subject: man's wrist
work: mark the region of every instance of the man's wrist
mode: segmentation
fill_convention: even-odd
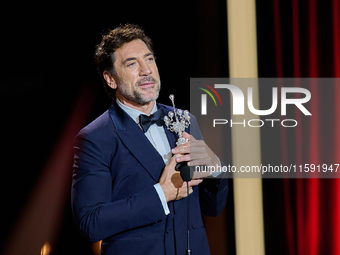
[[[170,212],[170,211],[167,204],[167,200],[162,188],[160,184],[158,183],[154,185],[155,190],[156,188],[156,192],[157,192],[163,207],[165,213],[167,216]]]

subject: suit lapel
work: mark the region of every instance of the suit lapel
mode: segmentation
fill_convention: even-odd
[[[131,153],[149,173],[154,180],[158,183],[162,170],[165,165],[163,159],[146,137],[136,122],[117,105],[116,102],[113,102],[109,110],[110,116],[116,129],[116,132],[122,142]]]

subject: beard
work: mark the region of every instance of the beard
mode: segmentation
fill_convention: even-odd
[[[121,81],[119,78],[119,81],[117,91],[125,98],[130,101],[140,105],[144,105],[150,102],[154,101],[158,98],[160,90],[160,80],[159,82],[154,78],[150,76],[146,76],[148,77],[145,77],[140,80],[134,85],[132,93],[128,89]],[[140,90],[140,85],[146,82],[153,82],[154,85],[150,88],[145,89],[146,90],[155,90],[154,92],[154,96],[150,97],[147,96],[143,93],[144,89],[141,89]]]

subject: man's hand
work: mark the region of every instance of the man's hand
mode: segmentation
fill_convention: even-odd
[[[164,169],[159,181],[160,186],[161,186],[165,196],[167,202],[175,200],[179,200],[185,197],[187,197],[187,183],[183,181],[181,177],[179,172],[175,170],[176,162],[176,156],[173,156],[170,161],[169,163]],[[189,183],[189,193],[190,195],[193,191],[192,187],[197,185],[203,181],[201,179],[197,179],[195,180],[191,180]]]
[[[176,157],[176,163],[183,162],[187,162],[188,166],[197,166],[201,165],[212,166],[220,165],[220,161],[214,153],[206,144],[203,140],[197,140],[192,136],[185,132],[183,132],[182,135],[183,137],[188,139],[188,142],[180,145],[173,149],[172,152]]]

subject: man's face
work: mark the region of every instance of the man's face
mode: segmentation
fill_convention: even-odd
[[[126,43],[120,48],[116,50],[114,54],[115,58],[114,66],[117,74],[116,80],[117,86],[116,97],[122,102],[132,104],[143,105],[157,99],[159,94],[160,86],[160,79],[155,59],[153,54],[142,40],[137,39],[130,42]]]

